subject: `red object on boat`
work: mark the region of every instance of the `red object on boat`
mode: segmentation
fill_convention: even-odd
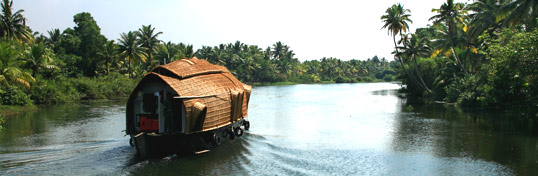
[[[148,118],[144,116],[140,116],[140,129],[143,131],[157,131],[159,130],[159,126],[158,119],[154,119]]]

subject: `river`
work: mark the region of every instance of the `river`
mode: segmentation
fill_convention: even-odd
[[[124,136],[125,122],[125,101],[99,102],[40,107],[38,111],[24,113],[6,119],[5,128],[0,135],[0,175],[237,175],[538,175],[538,140],[534,124],[514,113],[465,110],[442,104],[418,105],[409,102],[397,92],[399,85],[392,83],[358,83],[354,84],[328,84],[254,87],[248,111],[251,129],[242,137],[205,154],[186,156],[171,156],[143,161],[136,154],[136,150],[129,145],[129,136]]]

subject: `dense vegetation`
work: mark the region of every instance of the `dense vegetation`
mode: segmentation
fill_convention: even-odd
[[[538,2],[529,0],[475,0],[471,4],[455,3],[451,0],[447,0],[439,9],[432,9],[436,14],[429,19],[433,23],[425,28],[418,29],[413,33],[408,33],[408,25],[412,23],[410,11],[399,4],[389,7],[381,18],[389,32],[393,36],[395,60],[399,62],[399,78],[406,86],[406,91],[421,97],[452,102],[465,106],[506,108],[528,110],[534,115],[538,106],[538,81],[536,76],[538,71],[538,31],[536,27],[538,14]]]
[[[397,63],[375,56],[364,61],[356,60],[344,61],[334,58],[323,58],[319,60],[300,62],[291,48],[280,41],[265,49],[239,42],[218,45],[213,47],[205,46],[195,52],[193,46],[182,43],[164,42],[157,38],[162,34],[150,25],[144,25],[137,30],[122,33],[117,41],[110,40],[101,34],[100,28],[89,12],[74,14],[73,21],[76,26],[62,30],[53,28],[44,35],[33,31],[26,25],[22,9],[12,13],[13,1],[3,0],[1,4],[2,9],[0,20],[0,105],[21,105],[62,103],[82,100],[101,99],[127,96],[140,78],[154,67],[183,58],[196,57],[206,59],[212,63],[226,66],[236,77],[245,82],[256,84],[263,84],[280,82],[289,83],[355,82],[383,81],[392,81],[396,73],[394,68]]]

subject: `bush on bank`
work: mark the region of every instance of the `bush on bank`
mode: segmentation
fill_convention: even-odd
[[[90,78],[88,77],[70,78],[60,77],[56,79],[38,79],[33,83],[31,88],[26,92],[20,88],[11,88],[1,91],[0,96],[0,101],[1,105],[17,105],[46,104],[51,104],[72,102],[84,100],[107,99],[113,99],[128,96],[138,81],[137,79],[130,79],[117,73],[111,73],[110,75],[99,77]]]

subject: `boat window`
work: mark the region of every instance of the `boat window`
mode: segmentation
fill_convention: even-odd
[[[155,114],[158,106],[157,101],[158,97],[153,93],[144,93],[143,100],[143,110],[150,113]]]

